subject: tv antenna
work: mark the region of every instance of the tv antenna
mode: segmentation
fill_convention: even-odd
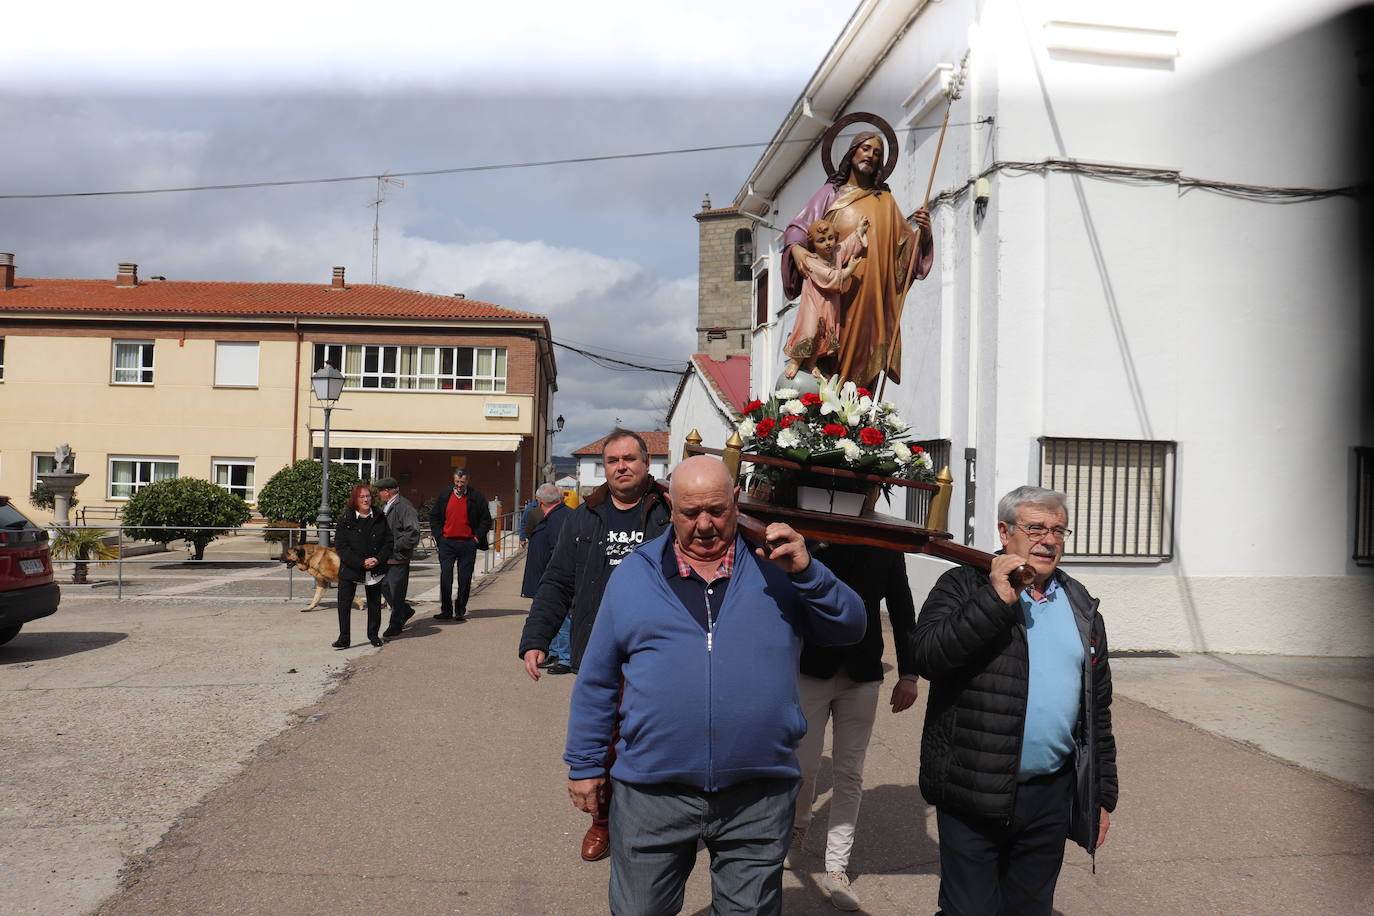
[[[376,198],[368,206],[374,207],[374,222],[372,240],[372,264],[371,281],[374,286],[378,283],[379,223],[380,208],[386,201],[387,193],[392,185],[401,188],[405,188],[405,181],[400,178],[384,175],[376,176],[377,186]]]

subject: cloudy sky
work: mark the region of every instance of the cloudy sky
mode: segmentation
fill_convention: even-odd
[[[6,12],[6,50],[0,57],[0,116],[4,127],[0,195],[95,191],[363,175],[767,141],[849,17],[855,0],[552,3],[354,2],[245,2],[216,6],[144,0],[118,4],[24,4]],[[681,365],[693,348],[696,304],[696,213],[704,193],[727,205],[762,150],[750,149],[404,179],[382,206],[379,282],[443,294],[456,293],[550,316],[555,340],[658,366]],[[275,188],[0,202],[0,250],[14,251],[21,276],[113,277],[117,261],[135,261],[143,274],[177,279],[327,282],[333,265],[346,265],[351,281],[369,281],[375,180]],[[601,436],[615,420],[645,430],[660,424],[676,379],[666,374],[608,371],[569,351],[559,350],[560,390],[555,407],[569,422],[555,449],[563,454]]]

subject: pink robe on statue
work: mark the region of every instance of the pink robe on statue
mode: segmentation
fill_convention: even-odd
[[[828,264],[818,255],[810,252],[797,267],[803,276],[795,326],[784,346],[786,355],[799,361],[812,357],[822,357],[834,355],[839,349],[839,297],[848,281],[842,278],[842,267],[864,250],[856,232],[844,240],[837,248],[836,265]]]

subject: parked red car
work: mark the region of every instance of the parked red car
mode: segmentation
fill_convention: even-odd
[[[8,497],[0,496],[0,645],[8,642],[18,634],[25,623],[53,614],[60,603],[60,588],[55,582],[48,543],[48,532],[36,526],[13,505]]]

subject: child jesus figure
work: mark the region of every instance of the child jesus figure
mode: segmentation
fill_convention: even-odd
[[[869,224],[865,217],[858,227],[843,243],[839,243],[836,231],[830,222],[824,219],[814,221],[808,228],[807,253],[796,262],[803,278],[795,326],[784,346],[788,359],[784,367],[784,376],[793,379],[799,370],[813,371],[820,359],[835,354],[839,348],[839,298],[850,278],[864,258],[860,253],[866,249]]]

